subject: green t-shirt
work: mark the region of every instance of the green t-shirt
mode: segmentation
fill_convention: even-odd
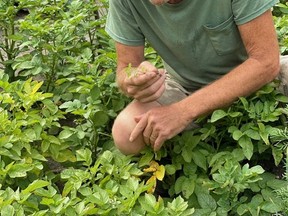
[[[170,74],[189,91],[193,91],[217,79],[227,73],[247,59],[247,54],[240,36],[237,26],[250,21],[271,8],[278,0],[184,0],[177,4],[166,4],[159,6],[154,6],[147,0],[109,0],[109,11],[106,26],[106,30],[111,37],[116,41],[125,45],[134,46],[144,45],[146,39],[164,60],[165,67]]]

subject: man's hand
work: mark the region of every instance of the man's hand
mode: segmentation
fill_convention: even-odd
[[[128,74],[124,80],[124,84],[126,87],[126,91],[128,95],[129,96],[141,102],[145,103],[154,101],[158,99],[163,93],[165,89],[165,71],[164,69],[160,69],[158,70],[155,66],[150,63],[146,61],[144,61],[137,67],[139,68],[126,68],[126,70],[132,70],[129,75]]]
[[[185,129],[191,121],[183,114],[183,110],[178,107],[177,103],[167,106],[163,106],[151,109],[150,111],[134,118],[137,124],[130,136],[130,141],[133,142],[139,135],[143,134],[144,141],[147,145],[151,145],[154,151],[158,151],[166,140],[170,139]]]

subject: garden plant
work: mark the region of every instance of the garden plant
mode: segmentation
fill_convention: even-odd
[[[62,216],[100,215],[163,216],[217,216],[250,215],[255,216],[288,215],[288,98],[279,91],[279,81],[275,80],[248,97],[242,97],[229,107],[217,110],[196,120],[200,127],[192,131],[186,131],[167,141],[157,153],[148,147],[138,156],[125,156],[115,149],[111,135],[111,127],[116,116],[130,100],[120,93],[115,82],[116,58],[114,44],[104,30],[108,0],[0,0],[0,212],[0,216]],[[282,54],[288,54],[288,7],[286,1],[282,1],[272,9]],[[162,63],[156,52],[147,43],[145,56],[147,60],[160,67]]]

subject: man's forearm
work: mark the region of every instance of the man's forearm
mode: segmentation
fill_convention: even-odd
[[[257,90],[267,83],[273,80],[277,75],[279,71],[279,62],[273,62],[270,64],[264,64],[254,59],[248,59],[242,64],[218,80],[203,88],[197,91],[187,98],[177,103],[177,105],[180,106],[181,110],[185,110],[184,114],[190,122],[204,114],[209,113],[217,109],[225,107],[232,103],[240,97],[249,95]]]
[[[119,70],[117,67],[116,78],[116,82],[120,91],[124,94],[127,95],[127,90],[124,84],[124,81],[127,75],[125,72],[126,71],[124,70],[128,68],[119,68]]]

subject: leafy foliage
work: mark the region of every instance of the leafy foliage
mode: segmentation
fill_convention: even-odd
[[[214,111],[211,115],[200,118],[196,122],[200,127],[192,131],[186,131],[166,142],[164,147],[157,153],[148,148],[138,157],[125,156],[114,149],[111,134],[111,126],[116,115],[130,100],[119,93],[115,81],[116,57],[113,44],[103,29],[107,4],[106,0],[97,1],[91,0],[32,0],[4,1],[0,2],[0,28],[2,32],[0,46],[0,138],[0,214],[4,216],[17,215],[136,215],[175,215],[179,216],[202,215],[283,215],[288,214],[287,155],[288,136],[287,131],[288,99],[277,90],[278,82],[274,81],[249,97],[241,98],[228,108]],[[287,52],[286,10],[287,6],[284,1],[275,8],[275,22],[283,54]],[[161,68],[162,64],[160,56],[146,43],[146,59]],[[30,13],[17,20],[20,9],[25,9]]]
[[[281,105],[287,103],[287,98],[276,90],[277,82],[272,82],[248,98],[241,98],[227,109],[217,110],[207,117],[199,120],[200,127],[192,131],[187,131],[171,140],[166,145],[154,158],[164,163],[166,173],[162,187],[167,190],[170,197],[181,195],[187,200],[191,207],[195,207],[195,215],[267,215],[273,213],[284,211],[281,200],[276,196],[274,190],[287,187],[287,182],[276,178],[275,174],[271,173],[271,163],[274,159],[274,167],[282,168],[285,154],[279,143],[279,139],[286,142],[281,138],[276,139],[276,131],[281,131],[286,129],[287,108]],[[148,149],[142,158],[147,158],[150,154]]]

